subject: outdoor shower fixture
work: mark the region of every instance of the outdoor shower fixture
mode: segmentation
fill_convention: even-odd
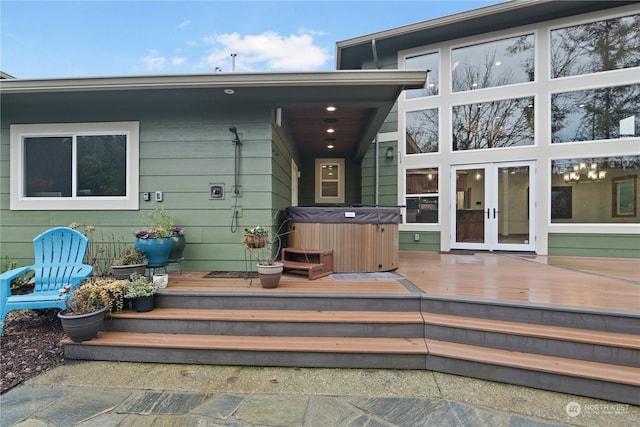
[[[234,138],[232,142],[235,145],[240,144],[240,139],[237,132],[237,128],[235,126],[231,126],[230,128],[229,126],[229,130],[233,135],[234,133]]]

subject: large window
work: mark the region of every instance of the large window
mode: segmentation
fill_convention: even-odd
[[[439,201],[438,168],[426,168],[422,169],[408,169],[405,176],[406,200],[406,223],[438,223]]]
[[[533,97],[527,97],[456,106],[452,106],[452,127],[453,147],[454,151],[534,145],[534,101]]]
[[[430,53],[427,54],[410,57],[405,60],[405,69],[411,69],[428,70],[426,86],[424,88],[416,89],[410,89],[405,91],[405,95],[407,99],[410,99],[435,95],[439,94],[439,53]]]
[[[11,127],[12,137],[12,156],[18,161],[12,162],[12,209],[137,209],[138,124],[130,122],[121,123],[15,125]]]
[[[640,66],[640,15],[634,15],[556,29],[551,31],[551,78],[558,78]]]
[[[406,127],[406,154],[434,153],[439,151],[439,119],[438,108],[407,112],[405,116],[406,120],[405,129]]]
[[[552,122],[552,143],[625,138],[640,136],[640,84],[584,90],[553,94],[551,98]]]
[[[534,70],[535,46],[533,33],[520,36],[473,45],[461,47],[452,50],[451,63],[453,92],[458,92],[534,81],[535,75]]]
[[[562,159],[552,161],[551,194],[551,223],[639,223],[638,212],[638,175],[640,175],[640,156],[616,156],[614,157],[601,157]]]

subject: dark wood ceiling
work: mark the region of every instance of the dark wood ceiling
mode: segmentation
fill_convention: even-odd
[[[372,110],[365,108],[339,108],[332,112],[322,108],[292,108],[283,110],[283,117],[293,133],[294,141],[302,155],[329,155],[333,154],[340,155],[354,154],[365,132]],[[330,128],[334,129],[333,134],[326,131]],[[333,149],[326,148],[329,145],[334,145]]]

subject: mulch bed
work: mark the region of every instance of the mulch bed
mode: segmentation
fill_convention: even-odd
[[[14,387],[38,375],[64,363],[64,356],[63,347],[59,344],[64,335],[60,321],[57,317],[58,309],[45,309],[41,310],[23,310],[10,312],[5,320],[4,326],[0,340],[0,394],[3,394]]]

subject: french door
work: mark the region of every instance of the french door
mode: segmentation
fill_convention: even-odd
[[[451,249],[523,251],[534,251],[535,247],[534,219],[535,209],[535,190],[534,185],[535,161],[525,162],[491,163],[452,166],[451,177],[453,197],[451,213],[452,222]]]

